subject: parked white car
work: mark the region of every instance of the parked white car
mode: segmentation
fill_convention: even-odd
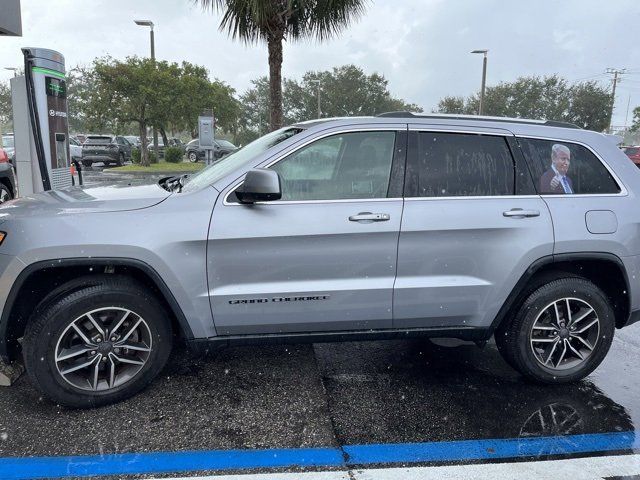
[[[80,161],[82,156],[82,146],[80,142],[74,137],[69,137],[69,143],[71,159]]]

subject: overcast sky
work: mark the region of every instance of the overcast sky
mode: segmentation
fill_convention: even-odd
[[[521,75],[547,75],[556,73],[570,80],[594,79],[610,85],[609,76],[604,74],[606,67],[627,68],[630,72],[618,86],[614,125],[624,125],[629,95],[632,109],[640,104],[640,0],[535,0],[372,0],[365,15],[332,41],[320,44],[311,41],[285,45],[283,75],[299,79],[306,70],[322,70],[349,63],[356,64],[369,73],[376,71],[389,79],[392,94],[431,110],[443,95],[467,95],[479,88],[481,77],[481,56],[468,53],[474,49],[489,48],[488,85],[513,80]],[[149,51],[148,29],[134,25],[133,19],[151,19],[156,25],[156,57],[171,61],[185,60],[206,66],[212,76],[224,81],[240,92],[248,88],[250,79],[268,73],[266,47],[262,44],[246,46],[218,31],[219,15],[203,11],[188,0],[22,0],[23,37],[0,37],[0,67],[22,66],[21,46],[36,46],[58,50],[65,56],[68,68],[80,64],[90,64],[94,57],[108,55],[121,59],[131,55],[147,55]],[[7,80],[12,73],[1,68],[0,80]]]

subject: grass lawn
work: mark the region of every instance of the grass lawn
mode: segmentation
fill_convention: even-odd
[[[200,170],[205,167],[205,163],[188,163],[184,162],[176,163],[161,162],[153,164],[148,167],[144,167],[138,164],[132,164],[120,167],[110,168],[106,171],[123,172],[146,172],[150,173],[161,172],[195,172]]]

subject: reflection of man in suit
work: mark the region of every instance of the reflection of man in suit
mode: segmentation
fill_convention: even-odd
[[[554,144],[552,147],[551,159],[552,161],[551,168],[541,176],[539,184],[539,193],[548,194],[569,194],[574,193],[572,181],[567,175],[570,163],[570,158],[571,154],[569,148],[561,144]]]

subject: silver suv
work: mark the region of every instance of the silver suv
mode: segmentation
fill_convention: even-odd
[[[149,383],[165,365],[173,342],[181,339],[198,352],[232,344],[424,337],[455,337],[483,344],[493,336],[506,361],[525,376],[537,382],[558,383],[580,380],[598,366],[611,346],[614,330],[640,319],[640,213],[636,196],[640,191],[640,170],[604,135],[559,123],[472,117],[420,116],[404,112],[365,118],[331,119],[298,124],[270,133],[193,176],[167,178],[154,185],[123,188],[117,186],[46,192],[0,206],[0,307],[0,356],[9,361],[22,358],[33,383],[56,403],[79,407],[96,406],[129,397]]]

